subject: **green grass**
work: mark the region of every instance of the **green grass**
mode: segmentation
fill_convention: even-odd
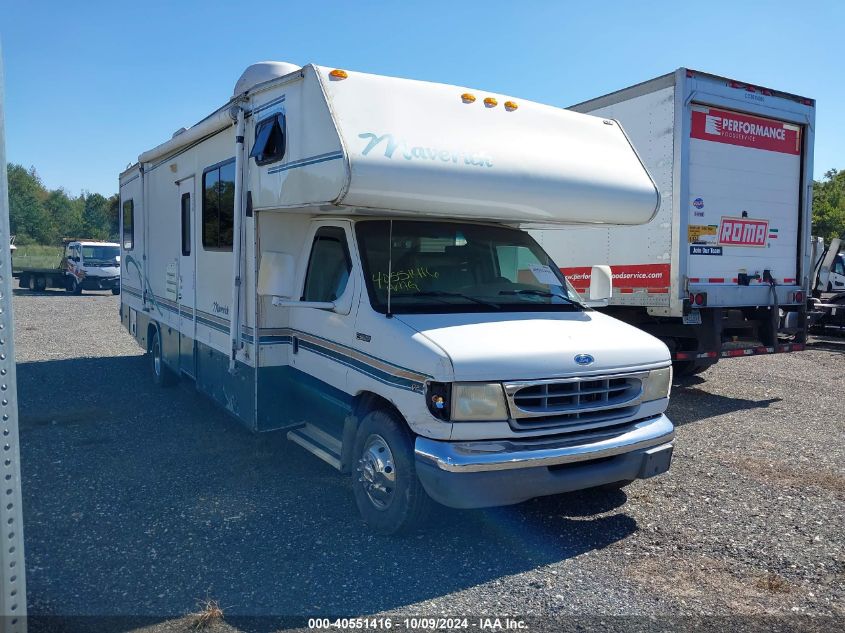
[[[33,245],[19,245],[12,253],[12,258],[13,270],[18,270],[22,268],[57,268],[62,258],[62,248],[60,247],[45,245]]]

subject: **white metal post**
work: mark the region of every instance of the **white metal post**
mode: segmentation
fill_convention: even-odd
[[[4,78],[1,47],[0,50],[0,253],[0,354],[0,630],[4,633],[24,633],[26,629],[26,599],[21,494],[17,388],[14,346],[14,329],[11,294],[11,254],[9,246],[10,234],[4,124]]]

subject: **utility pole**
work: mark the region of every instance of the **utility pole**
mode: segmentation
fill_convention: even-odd
[[[4,109],[5,91],[2,51],[0,46],[0,630],[4,633],[26,633],[26,596],[21,494],[18,408],[11,287],[12,275],[7,170],[5,150],[5,113]]]

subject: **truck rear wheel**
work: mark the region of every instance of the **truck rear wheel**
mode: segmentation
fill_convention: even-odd
[[[154,327],[150,344],[150,351],[149,355],[151,372],[154,384],[161,386],[171,386],[177,382],[177,375],[168,367],[163,358],[163,354],[160,335],[158,329]]]
[[[34,290],[41,292],[45,291],[47,287],[47,280],[45,276],[40,275],[35,278],[34,283]]]
[[[410,531],[422,525],[433,504],[416,475],[413,438],[403,421],[393,412],[376,409],[365,416],[356,433],[354,447],[353,493],[361,516],[371,529],[381,534],[389,535]]]
[[[709,368],[713,364],[699,364],[694,361],[673,361],[673,375],[678,378],[688,377],[702,373]]]

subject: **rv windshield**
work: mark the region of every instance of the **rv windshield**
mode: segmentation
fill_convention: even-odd
[[[410,313],[479,312],[492,311],[578,311],[584,309],[577,294],[541,247],[525,232],[504,227],[465,223],[393,220],[391,237],[390,221],[365,220],[357,223],[356,231],[371,304],[376,311],[387,313],[388,286],[391,290],[391,313]]]
[[[116,260],[120,253],[118,246],[84,245],[83,244],[82,251],[83,259],[87,261],[99,261],[112,262]]]

